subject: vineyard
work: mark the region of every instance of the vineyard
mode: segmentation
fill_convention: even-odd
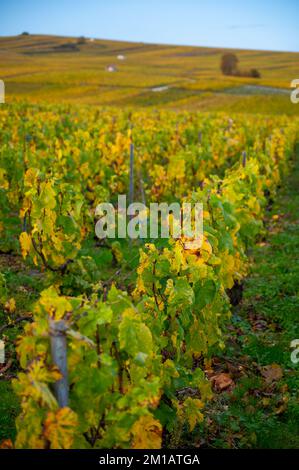
[[[239,76],[227,76],[222,74],[219,66],[222,54],[227,50],[219,48],[162,45],[95,39],[91,41],[87,38],[81,43],[78,38],[48,35],[29,34],[10,37],[0,37],[0,77],[5,81],[7,101],[36,103],[93,105],[138,108],[151,108],[162,107],[169,110],[216,111],[256,113],[297,116],[298,112],[289,99],[290,85],[291,79],[298,76],[299,52],[276,52],[234,49],[240,63],[240,67],[248,69],[255,67],[261,72],[261,78],[257,79]],[[113,65],[111,74],[107,69],[108,65]],[[117,59],[120,54],[123,60]]]
[[[5,343],[14,392],[20,402],[20,411],[16,421],[16,436],[7,435],[1,446],[20,448],[159,448],[167,442],[174,445],[185,431],[191,433],[206,420],[206,409],[215,394],[208,374],[213,358],[226,349],[226,330],[231,326],[231,310],[236,303],[249,269],[249,253],[265,233],[264,218],[278,188],[289,173],[298,137],[299,120],[284,117],[238,114],[127,110],[67,105],[32,105],[13,103],[0,108],[0,225],[1,235],[0,310],[1,322],[9,328],[0,328]],[[137,202],[174,202],[189,201],[203,203],[204,238],[201,248],[188,249],[186,236],[176,239],[100,240],[95,236],[96,206],[108,201],[116,206],[118,193],[130,195]],[[11,277],[6,268],[10,262],[23,283],[12,292]],[[16,339],[8,334],[17,324],[18,328]]]

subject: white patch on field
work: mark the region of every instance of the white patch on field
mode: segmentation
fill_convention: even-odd
[[[152,88],[152,92],[161,92],[165,91],[169,89],[169,86],[167,85],[163,86],[157,87]]]
[[[111,72],[116,72],[117,70],[117,69],[114,65],[110,65],[106,67],[106,71]]]

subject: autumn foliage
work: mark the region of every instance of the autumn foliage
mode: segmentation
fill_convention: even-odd
[[[132,113],[78,109],[72,116],[65,107],[33,108],[15,105],[12,112],[1,111],[0,118],[6,129],[1,135],[4,143],[0,158],[0,176],[1,218],[7,217],[7,211],[18,212],[20,219],[19,248],[23,257],[48,275],[49,287],[42,292],[33,309],[33,321],[26,325],[16,345],[21,368],[13,386],[21,401],[21,413],[17,420],[17,435],[14,445],[18,448],[114,448],[159,448],[162,444],[162,431],[187,426],[191,432],[203,420],[206,402],[212,397],[211,384],[205,370],[213,353],[225,347],[222,331],[224,325],[230,321],[230,304],[227,292],[246,275],[248,266],[247,249],[255,243],[256,236],[261,231],[267,193],[273,195],[282,177],[288,170],[288,163],[296,138],[296,124],[282,118],[271,119],[243,117],[233,118],[227,115],[205,116],[189,113]],[[108,290],[102,283],[81,283],[80,292],[64,284],[64,277],[69,271],[83,277],[85,259],[81,250],[84,241],[93,239],[95,206],[101,201],[114,200],[115,194],[129,191],[129,150],[132,139],[136,147],[138,173],[143,175],[146,199],[153,201],[190,200],[204,203],[204,237],[202,246],[191,250],[186,247],[187,238],[170,239],[161,247],[149,241],[141,248],[135,288],[127,293],[112,284]],[[51,337],[49,321],[64,321],[67,344],[69,406],[60,408],[52,385],[61,379],[61,372],[53,362],[50,345]],[[2,224],[2,243],[10,244],[10,238]],[[222,387],[228,377],[217,377],[217,387]],[[3,279],[0,293],[5,301],[5,283]],[[23,128],[19,129],[18,122],[25,117]],[[12,153],[16,156],[13,166],[9,157]],[[241,156],[246,149],[247,159]],[[185,391],[195,390],[192,396]],[[136,194],[140,190],[136,182]]]

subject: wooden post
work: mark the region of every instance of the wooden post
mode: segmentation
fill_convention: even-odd
[[[132,204],[134,200],[134,145],[132,142],[130,145],[130,173],[129,200],[129,204]]]
[[[243,151],[242,154],[242,165],[245,169],[247,160],[247,155],[246,151]]]
[[[51,353],[53,364],[58,368],[62,375],[62,378],[55,383],[54,386],[55,395],[59,405],[59,407],[63,408],[68,406],[69,402],[69,388],[68,381],[67,358],[67,347],[66,332],[67,328],[66,324],[64,320],[56,321],[49,318],[50,333]]]

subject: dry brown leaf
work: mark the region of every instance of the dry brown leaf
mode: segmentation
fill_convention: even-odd
[[[0,444],[0,449],[13,449],[13,444],[11,440],[12,439],[7,439],[3,440]]]
[[[261,368],[261,373],[264,378],[265,378],[265,383],[270,384],[281,379],[283,375],[283,371],[281,367],[277,364],[273,364],[271,365],[265,366]]]
[[[221,373],[218,375],[216,375],[212,377],[211,378],[214,388],[218,391],[223,391],[234,386],[234,383],[229,374],[225,373]]]

